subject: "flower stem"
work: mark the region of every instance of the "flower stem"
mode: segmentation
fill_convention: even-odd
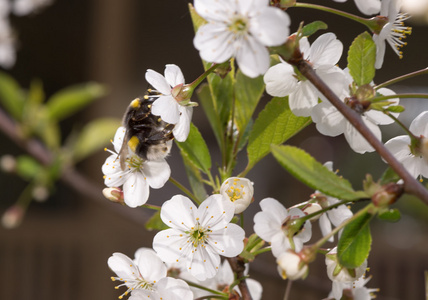
[[[231,258],[226,258],[228,261],[233,271],[236,275],[236,278],[244,278],[244,279],[239,282],[238,286],[241,292],[241,294],[242,300],[252,300],[245,278],[244,271],[245,271],[245,265],[243,260],[236,257],[229,257]]]
[[[216,64],[214,63],[213,65],[202,74],[191,83],[187,85],[192,88],[193,91],[203,80],[217,68],[222,64]]]
[[[169,181],[172,183],[187,195],[195,202],[199,205],[201,202],[193,193],[176,180],[170,176]]]
[[[255,256],[256,256],[263,253],[271,251],[271,246],[267,247],[266,247],[253,252],[251,253]]]
[[[159,206],[149,204],[146,204],[142,205],[142,207],[147,208],[158,211],[162,210],[161,209],[161,207]]]
[[[417,140],[418,138],[411,132],[410,131],[401,121],[390,112],[388,111],[383,111],[385,115],[386,114],[387,115],[397,123],[407,134],[410,138],[412,140]]]
[[[328,211],[341,205],[348,204],[346,203],[352,202],[356,202],[362,200],[360,199],[354,200],[356,201],[343,200],[339,202],[325,208],[310,214],[304,216],[298,219],[302,220],[302,223],[320,214]]]
[[[426,68],[421,70],[420,70],[407,74],[397,77],[375,86],[375,88],[376,90],[390,85],[394,84],[403,80],[409,79],[414,77],[416,76],[428,74],[428,68]]]
[[[288,280],[284,296],[283,300],[288,300],[289,298],[289,296],[290,294],[293,281],[294,280]]]
[[[293,6],[296,7],[310,8],[328,12],[334,14],[347,18],[362,24],[370,28],[370,29],[372,28],[368,25],[370,22],[370,20],[361,17],[345,12],[335,9],[332,8],[319,5],[307,3],[297,3]]]
[[[428,99],[428,94],[412,93],[408,94],[398,94],[381,96],[377,96],[370,99],[368,99],[368,101],[373,102],[379,102],[385,100],[399,98],[423,98]]]
[[[219,299],[228,299],[228,295],[225,293],[215,290],[211,289],[193,282],[186,280],[184,280],[189,286],[196,287],[196,288],[204,290],[214,294],[220,296]],[[204,299],[207,297],[205,296],[200,299]]]
[[[363,122],[360,115],[345,104],[337,96],[319,77],[315,72],[309,63],[308,63],[303,58],[292,62],[307,79],[329,100],[358,131],[391,167],[404,181],[405,191],[418,197],[428,205],[428,190],[416,180],[394,156],[388,150],[384,145],[371,131]]]

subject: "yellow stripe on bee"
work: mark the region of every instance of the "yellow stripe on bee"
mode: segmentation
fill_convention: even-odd
[[[136,108],[140,107],[140,102],[138,98],[137,98],[133,100],[130,104],[131,107]]]
[[[139,143],[139,141],[137,137],[136,136],[132,136],[128,142],[128,145],[133,152],[136,152],[136,149]]]

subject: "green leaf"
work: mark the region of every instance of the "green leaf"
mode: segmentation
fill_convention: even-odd
[[[251,119],[255,109],[262,95],[264,90],[264,86],[263,77],[261,76],[254,78],[250,78],[246,76],[239,70],[236,75],[235,94],[236,99],[235,106],[235,116],[236,124],[240,132],[243,133],[245,130],[247,125]]]
[[[251,168],[259,161],[269,153],[271,144],[280,145],[311,123],[311,119],[308,117],[296,117],[288,107],[288,97],[280,98],[275,97],[267,104],[263,111],[260,112],[254,124],[253,129],[250,134],[247,150],[249,162],[247,168]]]
[[[319,30],[326,30],[328,27],[329,26],[325,23],[321,21],[315,21],[306,25],[302,28],[302,35],[305,36],[309,36],[313,34]]]
[[[311,156],[303,150],[293,146],[280,146],[272,145],[272,153],[277,160],[289,173],[308,186],[314,189],[318,190],[327,195],[335,197],[344,200],[353,200],[367,197],[366,193],[362,191],[354,191],[349,181],[339,176],[318,162]]]
[[[170,228],[166,225],[165,225],[161,219],[160,215],[160,211],[158,211],[152,215],[149,220],[145,223],[145,227],[148,231],[157,230],[164,230]]]
[[[46,104],[46,106],[48,113],[48,117],[52,120],[58,120],[58,121],[70,116],[81,109],[89,104],[99,97],[105,94],[105,89],[102,85],[95,83],[87,83],[85,84],[77,85],[66,88],[56,93],[50,98]]]
[[[349,269],[353,269],[359,267],[369,255],[372,240],[371,237],[369,225],[373,215],[366,212],[358,217],[346,226],[343,231],[337,247],[337,256],[341,265]]]
[[[204,185],[202,181],[203,179],[199,170],[187,157],[183,155],[182,157],[191,188],[193,193],[200,202],[204,201],[207,197],[208,196]]]
[[[192,122],[191,124],[189,135],[185,142],[176,142],[181,151],[182,156],[186,156],[195,166],[207,174],[210,170],[211,166],[211,157],[207,146],[202,136]]]
[[[376,58],[376,46],[372,39],[371,34],[365,32],[356,37],[349,49],[348,56],[348,65],[349,71],[352,77],[358,86],[361,86],[365,84],[369,84],[373,79],[375,75],[375,68],[374,66]]]
[[[16,173],[24,179],[29,181],[37,177],[37,175],[41,172],[42,168],[42,167],[38,161],[31,157],[26,155],[21,155],[23,156],[18,156],[16,159]]]
[[[383,221],[392,222],[398,222],[401,218],[401,214],[399,210],[397,209],[388,209],[378,214],[378,218]]]
[[[6,73],[0,71],[0,101],[8,113],[14,118],[21,121],[22,116],[22,112],[24,107],[25,101],[25,97],[17,81],[12,77]]]
[[[391,182],[396,182],[401,179],[391,167],[388,167],[382,175],[380,179],[380,184],[383,185],[384,185]]]
[[[222,128],[226,127],[231,117],[231,111],[233,100],[233,93],[234,83],[233,72],[229,72],[224,78],[222,78],[216,74],[210,74],[208,77],[208,81],[210,89],[211,95],[213,96],[213,100],[214,108],[217,113],[219,117]]]
[[[80,134],[77,138],[73,148],[73,161],[77,162],[87,157],[95,152],[99,150],[104,146],[113,138],[116,131],[121,124],[120,120],[111,118],[101,118],[93,121],[86,125],[83,129]]]
[[[218,114],[216,111],[213,98],[211,95],[209,86],[207,84],[203,84],[196,92],[202,106],[210,124],[213,131],[215,137],[221,149],[225,148],[224,147],[224,133],[222,123]]]
[[[405,108],[403,106],[399,105],[394,105],[396,106],[390,106],[385,108],[385,110],[389,111],[390,112],[396,112],[396,113],[405,111]]]
[[[200,26],[204,25],[204,24],[208,22],[200,16],[199,16],[191,3],[188,4],[188,5],[194,30],[195,32],[196,33]]]

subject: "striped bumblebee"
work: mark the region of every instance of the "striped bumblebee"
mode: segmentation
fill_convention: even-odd
[[[119,153],[120,157],[120,163],[122,170],[126,170],[126,161],[128,152],[128,148],[141,158],[145,160],[157,160],[166,157],[169,153],[172,145],[174,124],[165,123],[159,116],[152,115],[151,110],[153,102],[158,99],[158,94],[154,93],[148,89],[148,94],[141,98],[137,98],[132,101],[125,112],[122,123],[126,130],[125,137],[121,149]]]

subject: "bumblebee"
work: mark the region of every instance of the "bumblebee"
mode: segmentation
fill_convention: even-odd
[[[125,112],[122,123],[126,130],[125,137],[121,149],[119,153],[120,157],[120,162],[122,170],[126,170],[126,160],[128,152],[128,148],[144,160],[157,160],[161,158],[165,158],[169,153],[172,145],[174,124],[167,123],[158,116],[152,115],[151,110],[153,102],[158,99],[158,95],[148,90],[148,94],[141,98],[137,98],[132,101]]]

